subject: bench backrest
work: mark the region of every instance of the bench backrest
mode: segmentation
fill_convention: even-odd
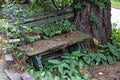
[[[23,23],[27,26],[29,27],[36,26],[43,24],[44,24],[56,21],[64,19],[68,18],[66,17],[70,18],[74,17],[73,9],[71,8],[67,8],[65,9],[60,9],[55,11],[49,12],[40,13],[40,14],[33,15],[27,18],[23,19],[19,19],[21,23],[19,24],[23,24]],[[0,15],[1,15],[0,18],[3,18],[3,16],[2,11],[0,11]],[[11,20],[10,19],[9,23],[15,23],[15,21]]]
[[[74,16],[73,10],[70,8],[68,9],[60,10],[56,11],[43,13],[35,15],[32,16],[28,18],[23,20],[23,21],[25,24],[25,25],[30,27],[34,26],[38,26],[39,25],[48,23],[60,20],[65,19],[68,17],[70,18]]]

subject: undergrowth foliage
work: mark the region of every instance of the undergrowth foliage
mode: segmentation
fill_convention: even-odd
[[[112,64],[117,61],[120,60],[120,29],[113,28],[112,41],[112,43],[108,42],[107,45],[103,46],[101,49],[96,52],[92,52],[88,51],[87,50],[83,52],[77,51],[72,52],[71,54],[66,51],[62,57],[62,60],[47,60],[49,61],[44,64],[44,70],[43,72],[39,71],[35,71],[31,66],[26,69],[25,71],[30,73],[36,80],[78,80],[85,80],[87,79],[89,75],[80,73],[80,69],[82,69],[87,66],[93,66],[101,64]],[[44,25],[39,26],[31,27],[24,26],[24,24],[19,24],[25,18],[30,15],[47,10],[51,10],[50,7],[46,6],[46,4],[48,5],[48,3],[46,3],[44,2],[47,0],[37,0],[39,1],[44,3],[38,3],[43,5],[37,10],[39,11],[34,10],[32,11],[33,7],[36,8],[36,0],[30,0],[32,4],[29,9],[25,10],[24,10],[18,6],[16,3],[14,6],[14,3],[8,3],[8,4],[3,6],[4,8],[3,10],[5,15],[5,19],[0,20],[0,33],[2,34],[1,36],[7,37],[7,39],[13,38],[12,39],[20,38],[23,42],[24,44],[26,40],[25,40],[26,38],[28,42],[33,42],[39,37],[32,36],[35,35],[40,35],[42,39],[47,39],[66,32],[75,30],[75,26],[71,24],[68,20],[68,19],[57,21],[53,23],[49,23]],[[58,8],[58,9],[66,6],[70,6],[73,4],[73,0],[54,0],[57,6],[58,7],[54,7],[54,9]],[[101,9],[105,7],[105,3],[110,0],[90,0],[90,1]],[[77,8],[82,9],[83,6],[87,6],[87,2],[84,0],[79,0],[78,4],[73,7]],[[5,47],[9,49],[9,51],[12,50],[13,52],[15,47],[16,48],[19,43],[15,44],[8,44],[1,47]],[[95,22],[97,25],[97,16],[91,13],[90,16],[90,21]],[[14,24],[10,24],[7,22],[11,19],[12,20],[16,20]],[[28,35],[26,36],[27,33],[32,33],[32,35]],[[49,0],[49,3],[52,3]],[[6,14],[9,13],[10,13],[10,15]],[[18,19],[20,18],[21,20]],[[8,1],[10,0],[6,0]]]
[[[46,79],[55,80],[86,80],[89,76],[88,74],[84,74],[80,73],[80,70],[84,68],[85,67],[89,66],[93,66],[101,64],[108,65],[106,64],[111,64],[115,63],[115,62],[120,60],[120,43],[119,45],[120,41],[119,42],[120,38],[120,33],[119,35],[120,29],[114,27],[113,30],[112,35],[111,39],[112,37],[112,43],[108,42],[107,45],[102,46],[102,48],[101,49],[96,51],[97,52],[92,52],[87,50],[83,52],[77,51],[72,52],[71,54],[66,51],[64,53],[62,57],[62,60],[47,60],[49,61],[44,64],[44,70],[43,72],[37,71],[35,71],[30,67],[27,68],[26,71],[31,73],[35,78],[35,79],[40,80],[48,80]]]
[[[118,27],[116,23],[113,23],[112,26],[113,26],[112,37],[111,36],[112,40],[112,43],[116,45],[120,45],[120,30],[119,25]]]
[[[30,72],[36,79],[41,80],[51,79],[56,80],[57,77],[57,80],[86,80],[88,78],[88,74],[82,74],[80,73],[80,69],[84,69],[82,68],[89,66],[93,66],[101,64],[108,65],[106,64],[111,64],[115,63],[115,62],[120,60],[120,47],[118,47],[110,43],[108,43],[103,49],[99,50],[95,53],[87,51],[83,53],[82,53],[78,51],[76,51],[72,53],[71,54],[66,51],[62,57],[62,58],[61,62],[60,60],[48,60],[47,64],[46,62],[45,65],[45,69],[44,67],[45,71],[44,69],[45,72],[36,72],[33,70],[32,74],[31,71],[33,69],[28,68],[26,71]],[[42,74],[44,74],[44,77],[41,77]],[[36,74],[39,74],[37,77]]]

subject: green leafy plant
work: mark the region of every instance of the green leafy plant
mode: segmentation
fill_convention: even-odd
[[[81,74],[79,71],[81,65],[82,68],[82,65],[80,63],[78,58],[80,57],[79,53],[80,52],[76,51],[72,54],[67,53],[69,52],[65,52],[65,55],[61,57],[64,59],[60,61],[58,60],[48,60],[48,62],[44,65],[45,67],[43,72],[33,70],[33,69],[32,67],[28,67],[26,70],[26,72],[28,72],[37,80],[48,80],[46,79],[55,80],[78,80],[76,79],[81,80],[85,80],[87,79],[89,75],[87,74]]]
[[[55,24],[51,23],[46,24],[42,29],[43,31],[44,34],[45,32],[46,37],[52,37],[58,34],[60,34],[66,32],[75,30],[75,26],[71,24],[68,20],[60,20],[62,21],[57,21]]]
[[[111,39],[113,44],[116,45],[120,45],[120,30],[119,25],[118,27],[116,23],[113,23],[112,26],[112,35]]]
[[[90,0],[92,3],[96,5],[101,9],[105,8],[105,3],[111,1],[109,0]]]
[[[20,37],[25,34],[26,28],[24,25],[25,24],[18,24],[21,23],[21,22],[23,18],[24,19],[28,14],[27,10],[22,9],[20,6],[20,5],[13,3],[9,3],[11,2],[7,3],[4,5],[3,6],[2,13],[3,11],[4,17],[5,25],[1,25],[2,28],[5,28],[5,32],[3,33],[8,33],[10,37],[15,38],[13,37],[17,38]],[[12,21],[14,22],[9,22]],[[19,20],[20,18],[21,20]]]
[[[39,35],[43,38],[47,39],[56,35],[61,34],[65,32],[66,32],[70,31],[75,30],[75,26],[70,23],[66,18],[66,20],[62,20],[51,23],[45,24],[44,26],[41,25],[36,27],[29,27],[29,29],[26,25],[25,27],[23,20],[24,22],[24,19],[32,14],[28,9],[25,9],[25,10],[21,8],[22,7],[18,4],[15,4],[13,1],[12,3],[8,1],[9,2],[3,5],[3,9],[2,10],[4,15],[4,19],[1,19],[0,22],[0,30],[1,36],[5,36],[4,37],[8,42],[10,38],[11,39],[15,39],[17,38],[21,40],[21,44],[20,42],[19,45],[27,43],[26,41],[31,42],[33,42],[39,38],[35,37]],[[26,34],[30,34],[29,33],[33,35],[28,35]],[[43,26],[42,27],[41,27],[39,26]],[[9,45],[8,43],[7,45]],[[8,48],[7,46],[6,48]]]
[[[28,72],[37,80],[49,80],[47,79],[54,80],[78,80],[76,79],[81,80],[86,80],[88,78],[88,74],[84,74],[82,78],[81,77],[76,75],[77,76],[70,76],[72,77],[65,76],[59,77],[61,76],[54,75],[49,71],[45,71],[41,72],[39,71],[35,71],[31,68],[27,68],[26,71],[27,72]]]
[[[29,42],[33,42],[38,39],[40,38],[36,36],[27,36],[28,43]]]
[[[76,9],[81,9],[88,4],[87,3],[85,0],[79,0],[77,4],[75,6]]]
[[[117,61],[120,60],[120,48],[117,46],[110,43],[109,43],[101,49],[96,52],[84,51],[85,52],[75,51],[71,53],[71,54],[66,51],[62,57],[62,60],[48,60],[47,64],[46,62],[44,67],[45,72],[39,73],[41,72],[36,72],[36,75],[39,74],[37,77],[38,79],[39,80],[39,76],[40,78],[40,80],[42,79],[45,80],[43,79],[48,79],[48,76],[50,80],[54,79],[63,80],[73,80],[77,79],[82,80],[86,80],[88,78],[88,74],[82,74],[78,71],[81,69],[82,69],[87,66],[93,66],[101,64],[107,65],[108,64],[112,64]],[[39,75],[43,74],[42,75],[44,74],[44,78]],[[31,72],[33,75],[33,70]]]

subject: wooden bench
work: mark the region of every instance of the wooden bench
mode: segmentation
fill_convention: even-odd
[[[19,47],[18,49],[26,53],[27,56],[33,56],[38,55],[42,56],[48,53],[62,49],[66,48],[68,46],[78,43],[90,38],[90,36],[81,32],[77,31],[73,31],[71,32],[70,32],[56,36],[47,40],[42,40],[36,41],[32,43]]]
[[[42,56],[49,54],[51,54],[53,52],[64,49],[69,46],[82,42],[85,40],[92,38],[88,35],[78,31],[73,31],[71,32],[70,32],[56,36],[47,40],[39,40],[32,43],[30,43],[26,45],[18,47],[19,50],[22,51],[28,56],[32,59],[33,63],[39,70],[43,70],[42,62],[41,60]],[[74,14],[72,8],[66,8],[68,9],[59,10],[51,12],[42,13],[40,14],[34,15],[28,18],[23,20],[24,19],[18,19],[22,21],[22,23],[18,23],[20,24],[24,24],[23,23],[27,26],[30,27],[40,26],[39,25],[48,23],[53,22],[60,20],[65,19],[68,17],[70,18],[74,17]],[[9,21],[9,23],[15,23],[15,21]],[[59,53],[58,55],[56,54],[55,56],[59,56]]]
[[[59,35],[54,37],[47,40],[42,40],[36,41],[32,43],[19,47],[18,48],[19,50],[25,52],[25,54],[31,58],[32,60],[33,58],[33,63],[36,63],[33,65],[37,66],[37,68],[42,70],[43,68],[41,59],[42,57],[43,56],[53,52],[67,48],[69,46],[73,45],[77,43],[79,43],[91,38],[90,36],[81,32],[77,31],[72,31],[74,32],[67,32],[69,33]],[[55,57],[61,56],[60,55],[56,53]],[[54,56],[53,54],[52,56]],[[39,59],[39,63],[38,61]]]
[[[38,69],[43,70],[42,61],[41,62],[42,56],[50,54],[55,51],[57,51],[67,47],[68,46],[73,45],[75,44],[83,41],[90,38],[90,36],[86,34],[82,33],[78,31],[74,31],[72,32],[71,32],[60,35],[57,36],[49,39],[47,40],[42,40],[36,41],[32,43],[22,46],[18,48],[21,52],[22,51],[28,56],[32,59],[33,63],[36,67]],[[48,23],[53,22],[64,19],[68,18],[66,17],[73,18],[74,16],[74,14],[72,8],[68,8],[66,9],[50,12],[48,12],[40,14],[35,15],[30,17],[26,19],[24,19],[24,22],[26,26],[30,27],[39,26],[39,25]],[[55,57],[59,56],[59,54],[57,55],[55,55]],[[54,56],[53,54],[52,56]]]

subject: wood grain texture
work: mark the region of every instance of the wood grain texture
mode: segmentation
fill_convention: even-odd
[[[36,80],[28,73],[25,73],[21,74],[21,76],[22,80]]]
[[[59,16],[55,16],[50,18],[46,18],[41,20],[33,21],[34,22],[25,23],[25,25],[29,27],[33,27],[37,26],[48,23],[53,22],[64,19],[66,19],[67,16],[72,17],[75,15],[72,13],[67,13],[69,14],[64,14]]]
[[[19,73],[16,73],[10,70],[5,70],[5,72],[8,76],[10,79],[11,80],[22,80]]]
[[[82,33],[78,31],[74,31],[72,32],[68,32],[68,33],[56,36],[47,40],[42,40],[36,41],[32,43],[28,44],[24,46],[18,47],[19,50],[25,52],[25,54],[27,54],[29,56],[37,55],[40,54],[38,55],[42,54],[43,56],[44,53],[51,52],[66,48],[68,46],[78,43],[87,39],[91,38],[89,35]]]
[[[18,73],[11,70],[5,70],[5,72],[8,76],[10,79],[11,80],[36,80],[28,73]]]

